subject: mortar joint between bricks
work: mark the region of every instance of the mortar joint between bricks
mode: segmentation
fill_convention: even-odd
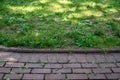
[[[105,73],[104,73],[106,80],[107,78],[107,77]]]
[[[25,62],[23,66],[26,66],[27,62]]]
[[[10,69],[10,73],[11,72],[14,67],[11,67]]]
[[[110,72],[113,73],[115,72],[111,69],[113,68],[108,68],[112,71]]]
[[[45,75],[44,73],[43,80],[45,80],[46,73]]]
[[[3,74],[2,78],[3,80],[6,74]]]
[[[6,64],[6,61],[3,66],[4,68]]]
[[[71,68],[71,73],[73,73],[73,69],[71,67],[70,70]]]
[[[21,80],[23,79],[24,74],[22,74]]]
[[[30,74],[32,74],[32,70],[35,68],[30,68]]]

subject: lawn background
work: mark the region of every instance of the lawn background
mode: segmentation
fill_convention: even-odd
[[[110,48],[119,47],[120,45],[120,0],[0,0],[0,45],[11,46],[20,47],[24,47],[45,48],[74,48],[72,49],[79,48]]]

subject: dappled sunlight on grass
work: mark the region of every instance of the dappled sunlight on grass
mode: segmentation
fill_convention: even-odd
[[[0,18],[1,19],[3,19],[1,15]]]
[[[72,4],[72,2],[67,0],[57,0],[59,3],[64,4]]]
[[[89,2],[85,2],[81,3],[81,5],[86,6],[88,6],[94,8],[97,6],[102,7],[100,8],[105,8],[110,5],[106,4],[100,3],[93,2],[95,1],[91,1]]]
[[[79,18],[83,18],[88,16],[89,18],[89,16],[100,17],[107,13],[110,14],[119,12],[117,11],[118,10],[113,7],[110,7],[110,5],[106,3],[102,4],[104,3],[99,3],[92,1],[88,1],[80,2],[76,3],[80,5],[71,5],[74,4],[72,1],[68,0],[58,0],[54,1],[48,0],[37,0],[32,2],[31,1],[30,5],[20,6],[14,6],[10,5],[6,7],[11,10],[13,10],[10,12],[19,13],[26,13],[30,12],[33,13],[37,13],[38,15],[42,15],[41,14],[45,16],[54,15],[54,13],[60,13],[62,14],[62,18],[61,21],[74,21],[72,20],[69,19],[75,18],[77,19]],[[42,4],[46,4],[44,5],[40,5]],[[39,4],[40,1],[41,4]],[[111,8],[106,8],[109,7]],[[76,22],[78,20],[75,21]]]
[[[0,16],[0,26],[4,26],[5,27],[0,27],[1,30],[0,35],[0,44],[8,46],[17,46],[38,47],[43,48],[50,47],[55,47],[59,48],[72,46],[83,47],[106,47],[119,46],[120,44],[120,28],[119,30],[120,24],[120,7],[119,5],[120,1],[117,2],[112,0],[61,0],[7,0],[5,1],[4,1],[0,8],[1,11]],[[111,41],[107,40],[111,39]],[[67,40],[67,42],[64,41]],[[109,38],[107,37],[110,36]]]
[[[39,0],[40,3],[46,3],[50,1],[51,0]]]
[[[117,13],[119,11],[114,8],[111,8],[109,9],[104,10],[110,14],[113,13]]]
[[[16,12],[17,13],[18,12],[23,13],[32,12],[37,10],[41,10],[42,8],[43,7],[30,6],[25,7],[27,6],[8,6],[8,9],[12,10],[12,12]]]
[[[82,17],[88,16],[92,16],[99,17],[103,15],[103,13],[99,11],[95,12],[97,11],[86,10],[88,11],[84,11],[80,14],[84,16]]]
[[[56,3],[50,3],[48,7],[47,7],[50,11],[55,12],[63,12],[67,10],[68,9],[63,8],[60,4]]]

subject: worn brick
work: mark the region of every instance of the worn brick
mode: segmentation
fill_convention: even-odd
[[[53,73],[59,73],[57,74],[66,73],[71,73],[71,69],[53,69]]]
[[[112,57],[114,56],[110,54],[106,54],[105,57],[107,62],[115,62],[116,61],[114,57]]]
[[[30,68],[41,68],[43,67],[39,64],[41,63],[34,63],[36,64],[32,63],[27,63],[26,66]]]
[[[58,54],[57,57],[58,63],[67,63],[68,61],[68,55],[66,54]]]
[[[93,72],[96,73],[112,73],[112,71],[111,70],[107,68],[102,68],[104,69],[93,69]]]
[[[84,68],[95,68],[99,66],[97,64],[87,63],[83,63],[82,66]]]
[[[39,56],[40,62],[48,62],[48,54],[39,54],[40,58]]]
[[[11,62],[7,62],[5,66],[6,67],[19,67],[24,66],[24,63],[17,63]]]
[[[113,55],[116,61],[119,62],[120,62],[120,54],[118,53],[114,53]]]
[[[32,73],[51,73],[51,69],[34,69],[33,68]]]
[[[8,73],[11,69],[12,68],[0,68],[0,73]]]
[[[6,74],[5,77],[8,78],[12,79],[13,80],[13,79],[16,80],[20,80],[22,78],[22,74]]]
[[[81,68],[81,65],[79,64],[74,64],[76,63],[72,64],[63,64],[63,67],[66,68]]]
[[[20,62],[29,62],[31,55],[25,54],[23,53],[18,60]]]
[[[8,58],[14,53],[6,52],[0,52],[0,60],[4,61],[8,61]]]
[[[62,64],[47,64],[46,63],[45,68],[62,68]]]
[[[90,69],[72,69],[73,71],[73,73],[91,73],[93,71]]]
[[[103,79],[107,79],[106,78],[104,74],[90,74],[88,75],[89,79],[90,79],[94,80],[93,79],[97,80],[101,79],[99,80]]]
[[[65,80],[65,74],[46,74],[45,79],[46,80]]]
[[[24,69],[18,68],[14,68],[13,67],[12,72],[19,73],[30,73],[31,69]]]
[[[7,59],[7,61],[11,61],[14,62],[20,60],[18,59],[22,57],[19,56],[22,56],[18,53],[12,53]]]
[[[86,57],[87,62],[95,62],[96,60],[93,54],[87,54]]]
[[[48,54],[48,62],[51,63],[57,63],[57,54],[52,55],[54,54]]]
[[[96,59],[97,62],[107,62],[107,60],[106,60],[104,55],[100,54],[95,54],[97,55],[94,55]]]
[[[77,60],[77,62],[87,62],[86,57],[86,55],[82,54],[75,54],[75,56]]]
[[[112,71],[115,73],[120,73],[120,68],[112,68]]]
[[[23,79],[32,80],[44,80],[44,75],[42,74],[24,74]]]
[[[88,79],[87,75],[85,74],[67,74],[67,79],[74,80],[84,79]]]
[[[113,73],[115,74],[111,73],[113,74],[106,74],[108,80],[109,79],[120,79],[120,73]]]
[[[30,54],[31,56],[29,60],[27,61],[30,62],[39,62],[40,61],[39,56],[39,54]],[[34,56],[34,57],[33,58],[33,56]]]
[[[77,62],[77,60],[75,56],[75,55],[72,54],[68,56],[68,59],[69,63],[73,63]]]
[[[111,63],[103,63],[99,64],[100,66],[101,67],[108,68],[112,67],[116,67],[116,65]]]
[[[3,74],[0,74],[0,80],[2,80],[3,76]]]
[[[0,62],[0,67],[3,67],[5,63],[6,62]]]
[[[120,67],[120,63],[117,63],[117,66]]]

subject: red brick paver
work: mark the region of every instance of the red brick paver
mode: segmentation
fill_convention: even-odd
[[[47,73],[51,73],[51,69],[33,69],[31,73],[41,73],[42,74]]]
[[[65,80],[65,74],[46,74],[45,79],[46,80]]]
[[[0,74],[0,80],[2,80],[3,76],[3,74]]]
[[[13,80],[119,80],[120,78],[120,53],[114,53],[106,54],[100,53],[94,54],[90,53],[82,54],[78,54],[60,53],[62,54],[54,53],[55,54],[49,53],[14,53],[4,52],[0,52],[0,80],[8,79],[6,78]]]
[[[67,79],[76,80],[82,79],[83,80],[84,79],[88,79],[87,75],[85,74],[67,74]]]
[[[32,80],[43,80],[44,78],[44,74],[24,74],[23,79]]]
[[[14,68],[13,67],[12,72],[17,73],[23,73],[21,74],[26,73],[30,73],[31,69],[26,69],[18,68]]]
[[[7,62],[5,66],[6,67],[19,67],[24,66],[24,63],[17,63],[11,62]]]
[[[90,69],[72,69],[73,71],[73,73],[92,73],[92,70]]]
[[[89,79],[93,79],[91,80],[96,79],[97,80],[102,79],[106,79],[105,75],[103,74],[90,74],[89,77]]]
[[[22,74],[7,74],[6,73],[5,78],[9,78],[13,80],[20,80],[22,78]]]

